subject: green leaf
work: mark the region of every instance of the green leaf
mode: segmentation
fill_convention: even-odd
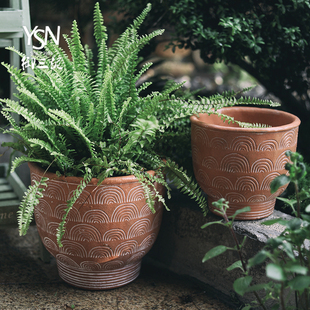
[[[251,284],[252,278],[251,276],[245,276],[247,277],[243,277],[236,280],[235,281],[233,285],[233,287],[236,292],[237,293],[242,296],[245,294],[250,284]]]
[[[302,224],[302,220],[298,218],[293,218],[293,219],[287,222],[287,227],[292,230],[295,231],[300,229]]]
[[[246,289],[246,292],[253,292],[261,290],[265,290],[269,288],[270,287],[269,284],[265,283],[262,283],[258,284],[251,286]]]
[[[293,247],[291,243],[287,242],[283,242],[282,244],[283,250],[289,257],[290,259],[294,260],[295,258],[294,252],[293,251]]]
[[[266,273],[267,277],[268,277],[274,280],[279,281],[284,281],[286,280],[285,273],[282,267],[274,263],[271,263],[267,265],[266,269]]]
[[[239,268],[242,270],[243,270],[242,265],[242,263],[240,259],[239,261],[237,261],[227,268],[227,271],[230,271],[234,269]]]
[[[211,225],[216,224],[220,224],[225,226],[225,224],[221,221],[212,221],[214,222],[209,222],[204,224],[204,225],[201,226],[201,229],[203,229]]]
[[[310,286],[310,276],[306,276],[302,275],[301,276],[297,276],[290,281],[288,282],[288,286],[293,290],[302,291],[306,289]]]
[[[297,202],[297,200],[295,199],[290,199],[281,197],[277,197],[278,200],[282,201],[290,206],[294,211],[294,206]]]
[[[284,220],[280,218],[275,218],[277,219],[273,219],[262,222],[263,225],[270,226],[274,224],[277,224],[286,225],[287,221],[288,220]]]
[[[307,275],[308,271],[308,268],[303,266],[300,266],[299,264],[295,264],[290,266],[285,266],[285,270],[291,272],[296,273],[302,275]]]
[[[225,252],[228,248],[226,246],[220,245],[216,247],[207,252],[204,257],[202,261],[203,263],[210,259],[215,257]]]
[[[283,174],[277,177],[272,181],[270,185],[271,193],[275,193],[281,186],[285,185],[290,182],[290,177],[286,175]]]
[[[247,212],[251,211],[251,208],[249,207],[245,207],[241,209],[239,209],[233,214],[232,219],[235,219],[237,215]]]
[[[248,263],[248,267],[251,268],[253,266],[259,265],[260,264],[264,262],[268,257],[268,253],[264,250],[263,250],[259,252],[255,255],[255,256],[249,259]]]

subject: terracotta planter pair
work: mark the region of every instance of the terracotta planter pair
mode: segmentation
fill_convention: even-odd
[[[77,287],[93,290],[102,290],[122,286],[134,280],[139,274],[142,258],[151,248],[158,234],[161,222],[163,209],[162,204],[157,202],[155,204],[156,214],[151,212],[146,202],[142,186],[134,176],[115,177],[107,179],[97,188],[97,179],[93,179],[83,192],[69,213],[67,221],[65,234],[62,240],[63,247],[58,247],[56,240],[56,231],[66,208],[66,201],[71,198],[73,192],[80,182],[80,178],[74,177],[58,177],[54,174],[48,172],[45,176],[49,178],[48,187],[44,192],[39,204],[35,209],[35,219],[39,234],[43,243],[49,252],[56,258],[59,274],[64,281]],[[32,181],[41,179],[43,170],[29,163]],[[163,188],[160,184],[156,184],[157,190],[163,194]]]
[[[220,110],[221,113],[231,116],[238,120],[243,122],[267,124],[272,126],[267,128],[242,128],[235,124],[224,123],[217,115],[202,114],[198,117],[191,116],[192,132],[192,154],[195,177],[203,190],[208,196],[209,209],[214,213],[213,201],[223,198],[229,201],[228,215],[234,214],[236,210],[248,206],[252,207],[250,212],[240,214],[237,218],[243,220],[264,218],[270,215],[274,209],[276,197],[282,193],[286,187],[282,187],[274,194],[270,194],[270,183],[276,176],[286,173],[285,164],[289,161],[285,154],[286,150],[296,151],[298,128],[301,121],[295,116],[285,112],[264,108],[242,107],[228,107]]]

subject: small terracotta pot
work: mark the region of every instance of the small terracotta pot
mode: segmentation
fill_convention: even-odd
[[[133,176],[114,177],[105,179],[101,186],[97,186],[97,179],[92,179],[84,190],[68,215],[65,233],[62,239],[63,247],[58,247],[56,239],[56,232],[66,209],[66,201],[70,199],[81,179],[77,177],[58,177],[52,173],[48,172],[44,175],[49,178],[48,186],[44,192],[39,204],[35,209],[35,218],[38,231],[42,241],[46,248],[56,259],[60,277],[66,282],[77,287],[93,290],[103,290],[122,286],[136,279],[139,274],[143,256],[150,250],[157,237],[161,223],[163,208],[161,203],[155,202],[156,214],[151,212],[146,202],[143,189],[138,180]],[[44,170],[33,164],[29,164],[32,182],[41,178]],[[162,185],[156,183],[157,190],[163,194],[164,189]],[[154,175],[154,171],[148,172]]]
[[[229,124],[216,115],[201,114],[190,118],[192,127],[191,131],[193,166],[196,179],[203,190],[208,196],[209,209],[214,212],[213,202],[223,197],[229,201],[228,215],[233,215],[235,211],[247,206],[251,206],[251,211],[238,215],[237,219],[244,220],[264,218],[270,215],[274,209],[276,197],[282,193],[286,187],[282,187],[274,194],[270,194],[270,183],[278,175],[287,173],[284,165],[289,161],[285,154],[287,150],[296,151],[298,128],[300,124],[298,117],[282,111],[264,108],[244,107],[227,107],[219,110],[219,112],[233,117],[238,121],[267,124],[273,126],[266,128],[242,128],[235,124]]]

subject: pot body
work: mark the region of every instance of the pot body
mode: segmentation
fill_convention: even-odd
[[[250,206],[252,211],[240,214],[235,218],[241,220],[258,219],[266,217],[273,213],[276,197],[285,190],[286,186],[281,187],[275,194],[270,194],[270,183],[278,175],[287,173],[284,166],[289,160],[285,154],[286,150],[296,151],[298,130],[300,120],[294,115],[281,111],[263,108],[245,107],[227,107],[219,110],[219,112],[233,117],[237,120],[245,122],[266,124],[273,127],[261,128],[242,128],[235,124],[224,123],[217,115],[200,114],[199,117],[191,116],[191,135],[193,164],[195,176],[199,184],[208,197],[209,209],[216,214],[212,202],[224,197],[229,203],[228,215],[233,215],[235,211],[244,207]]]
[[[44,175],[49,178],[48,185],[35,209],[35,218],[38,231],[42,241],[46,248],[56,259],[60,277],[66,282],[77,287],[93,290],[101,290],[119,287],[131,282],[139,275],[142,258],[150,249],[155,241],[159,231],[162,217],[163,207],[161,203],[155,202],[156,214],[151,212],[146,202],[142,186],[134,176],[130,176],[107,178],[101,185],[97,186],[97,179],[93,179],[86,187],[68,215],[65,227],[65,233],[62,239],[63,247],[58,247],[56,239],[56,233],[66,208],[66,201],[71,198],[73,193],[81,179],[76,177],[58,177],[54,174],[49,172]],[[41,178],[43,174],[43,170],[37,166],[29,163],[32,182]],[[162,195],[164,189],[160,184],[156,184],[157,189]]]

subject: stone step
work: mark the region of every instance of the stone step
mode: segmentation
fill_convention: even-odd
[[[252,294],[247,294],[243,297],[237,296],[233,289],[233,282],[238,278],[242,276],[241,270],[236,269],[232,271],[228,271],[225,269],[238,260],[237,252],[233,251],[227,251],[221,255],[202,264],[202,260],[206,252],[216,246],[221,245],[232,247],[235,245],[232,237],[227,227],[218,224],[209,226],[201,230],[201,226],[207,222],[212,221],[220,220],[220,218],[210,212],[205,218],[196,203],[178,192],[174,191],[172,195],[172,199],[168,202],[169,212],[164,212],[163,220],[160,232],[158,238],[148,256],[151,261],[178,274],[189,276],[217,291],[221,293],[223,300],[230,300],[230,302],[239,306],[247,302],[255,299]],[[284,226],[277,224],[269,226],[262,225],[263,221],[279,217],[288,219],[290,216],[279,211],[274,211],[274,213],[265,219],[254,221],[235,221],[234,228],[240,243],[246,235],[247,239],[244,246],[244,252],[247,259],[253,257],[259,250],[263,248],[267,240],[280,234],[283,230]],[[271,280],[266,278],[264,266],[253,268],[252,275],[256,282],[254,283],[266,283]]]

